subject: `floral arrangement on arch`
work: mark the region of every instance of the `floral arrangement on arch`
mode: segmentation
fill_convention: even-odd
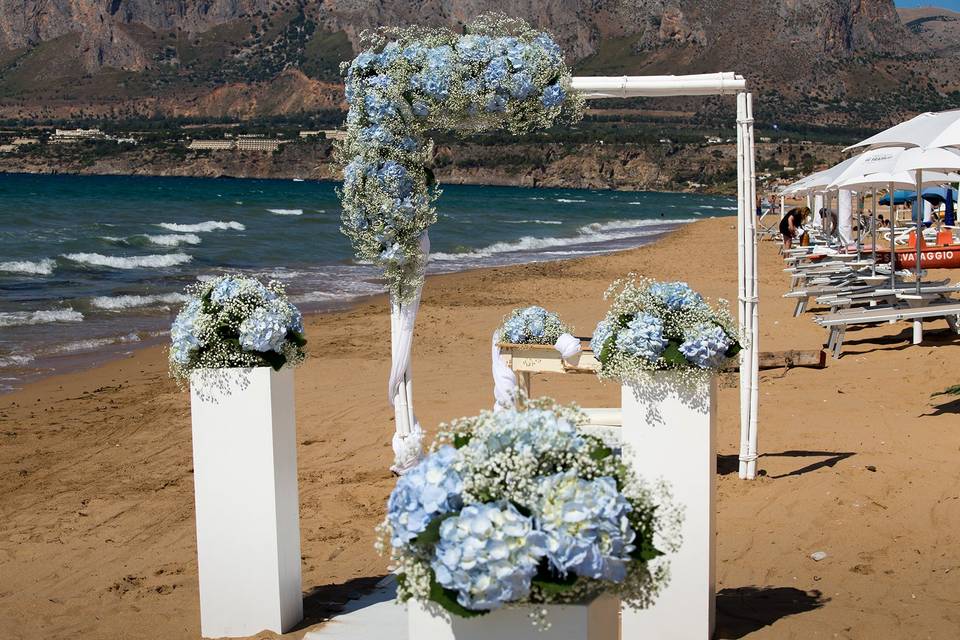
[[[437,220],[433,202],[440,194],[430,169],[434,145],[426,133],[432,129],[468,133],[506,129],[515,134],[552,126],[564,113],[574,121],[582,115],[583,97],[567,92],[571,75],[558,46],[548,34],[536,31],[525,22],[499,14],[486,14],[466,26],[464,35],[444,29],[411,28],[383,30],[377,34],[363,34],[371,46],[343,67],[348,114],[346,138],[337,150],[344,166],[342,232],[351,239],[357,258],[378,265],[383,271],[390,293],[401,302],[410,301],[422,283],[424,260],[420,246],[422,234]]]
[[[504,343],[517,344],[529,344],[554,345],[562,334],[569,333],[570,329],[561,322],[559,316],[555,313],[538,306],[514,309],[505,319],[500,328],[500,341]]]
[[[605,299],[614,299],[604,319],[599,322],[589,343],[600,365],[599,377],[635,381],[647,372],[670,369],[692,373],[716,371],[741,350],[737,329],[725,301],[721,299],[716,307],[712,307],[685,282],[660,282],[637,278],[632,274],[625,279],[615,281],[605,293]]]
[[[398,576],[398,600],[432,601],[459,617],[474,617],[505,606],[534,605],[534,616],[542,621],[546,611],[535,604],[585,603],[603,592],[614,593],[633,606],[648,606],[666,579],[667,566],[648,562],[663,554],[653,546],[655,534],[672,551],[680,517],[667,498],[656,499],[652,490],[641,483],[621,457],[598,438],[578,432],[576,426],[586,419],[575,407],[562,407],[547,399],[525,402],[523,407],[461,419],[443,426],[430,454],[398,481],[388,501],[387,516],[380,528],[380,549],[390,548],[393,570]]]
[[[181,383],[186,382],[193,371],[202,369],[247,368],[268,366],[278,370],[284,366],[299,364],[304,358],[305,339],[302,314],[286,297],[282,284],[273,280],[265,285],[254,278],[237,275],[224,275],[189,286],[186,291],[189,297],[172,325],[169,358],[171,375]]]

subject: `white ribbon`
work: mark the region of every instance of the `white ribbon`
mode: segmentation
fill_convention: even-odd
[[[494,380],[494,390],[495,402],[493,411],[499,411],[513,407],[516,401],[517,389],[517,382],[515,372],[503,362],[499,345],[500,341],[500,332],[499,328],[493,332],[492,343],[492,372]],[[580,340],[568,333],[564,333],[559,336],[554,346],[564,360],[573,362],[578,357],[581,351]]]
[[[423,431],[413,411],[411,357],[412,345],[415,323],[421,299],[422,286],[419,286],[411,302],[402,304],[395,300],[391,300],[391,353],[392,359],[388,387],[388,400],[395,410],[395,419],[396,431],[393,438],[393,446],[395,457],[395,464],[390,468],[400,475],[419,463],[422,452]],[[420,239],[420,249],[422,256],[422,265],[424,270],[429,256],[430,244],[428,233],[424,232]]]

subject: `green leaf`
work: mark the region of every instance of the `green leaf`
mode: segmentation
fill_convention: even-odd
[[[558,596],[570,591],[575,585],[578,579],[576,575],[572,573],[562,576],[550,571],[545,572],[541,569],[532,581],[532,584],[537,586],[547,596]]]
[[[661,355],[665,362],[677,366],[684,366],[688,365],[687,359],[679,349],[679,344],[672,339]]]
[[[741,350],[742,352],[742,347],[739,342],[734,341],[725,353],[726,358],[731,358],[737,355]]]
[[[488,611],[472,610],[461,605],[457,600],[455,591],[443,588],[436,580],[431,571],[430,592],[429,599],[438,604],[452,614],[465,618],[470,618],[485,615]]]
[[[307,340],[305,338],[302,333],[291,330],[287,332],[287,338],[297,346],[301,348],[307,344]]]
[[[941,395],[960,395],[960,384],[954,385],[942,391],[931,394],[931,397],[935,397]]]
[[[515,502],[511,501],[512,506],[522,515],[528,518],[532,517],[532,511],[528,508]]]
[[[609,457],[613,454],[613,450],[604,445],[598,445],[592,449],[589,455],[590,458],[595,461],[600,461]]]
[[[646,542],[637,546],[631,555],[634,558],[647,562],[657,557],[664,555],[665,554]]]
[[[465,446],[472,440],[472,435],[468,433],[459,433],[454,435],[454,447],[457,449],[463,448]]]
[[[414,538],[414,542],[418,544],[432,545],[440,540],[440,528],[444,520],[458,514],[456,513],[446,513],[434,517],[428,524],[424,531]]]
[[[597,358],[602,363],[600,364],[605,365],[613,354],[615,337],[612,333],[604,342],[602,346],[601,351]]]

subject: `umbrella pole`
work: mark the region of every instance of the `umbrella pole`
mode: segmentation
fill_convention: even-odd
[[[915,242],[916,248],[915,281],[916,293],[919,296],[921,292],[921,270],[923,213],[922,196],[922,170],[918,169],[916,172],[916,193],[915,208],[916,222],[915,226],[916,232]],[[922,342],[922,320],[916,319],[913,326],[913,344],[919,344]]]
[[[877,244],[877,190],[874,186],[871,193],[872,199],[872,221],[871,225],[872,237],[872,268],[871,275],[875,277],[876,276]]]
[[[891,270],[891,289],[896,291],[896,244],[895,240],[896,222],[896,215],[894,207],[894,201],[893,182],[889,182],[888,190],[890,205],[889,211],[891,224],[890,227],[891,231],[890,236],[890,250],[891,258],[890,262]]]

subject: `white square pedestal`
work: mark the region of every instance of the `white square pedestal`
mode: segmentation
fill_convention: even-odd
[[[670,581],[649,609],[624,608],[622,615],[622,638],[628,640],[650,638],[660,640],[707,640],[712,637],[715,619],[715,518],[714,503],[716,476],[715,431],[716,377],[694,384],[681,382],[676,373],[660,372],[640,384],[622,386],[622,438],[629,461],[639,475],[648,481],[665,480],[671,485],[673,500],[684,508],[684,517],[681,529],[682,543],[677,552],[668,554],[658,561],[669,562]]]
[[[202,635],[206,637],[231,637],[252,635],[263,630],[284,633],[303,618],[293,378],[292,369],[249,368],[196,372],[191,378],[191,397],[196,518]]]
[[[603,595],[584,605],[546,605],[550,629],[545,633],[534,626],[527,607],[499,609],[475,618],[462,618],[452,615],[435,603],[423,603],[413,600],[407,602],[409,640],[546,640],[619,640],[619,598]]]

